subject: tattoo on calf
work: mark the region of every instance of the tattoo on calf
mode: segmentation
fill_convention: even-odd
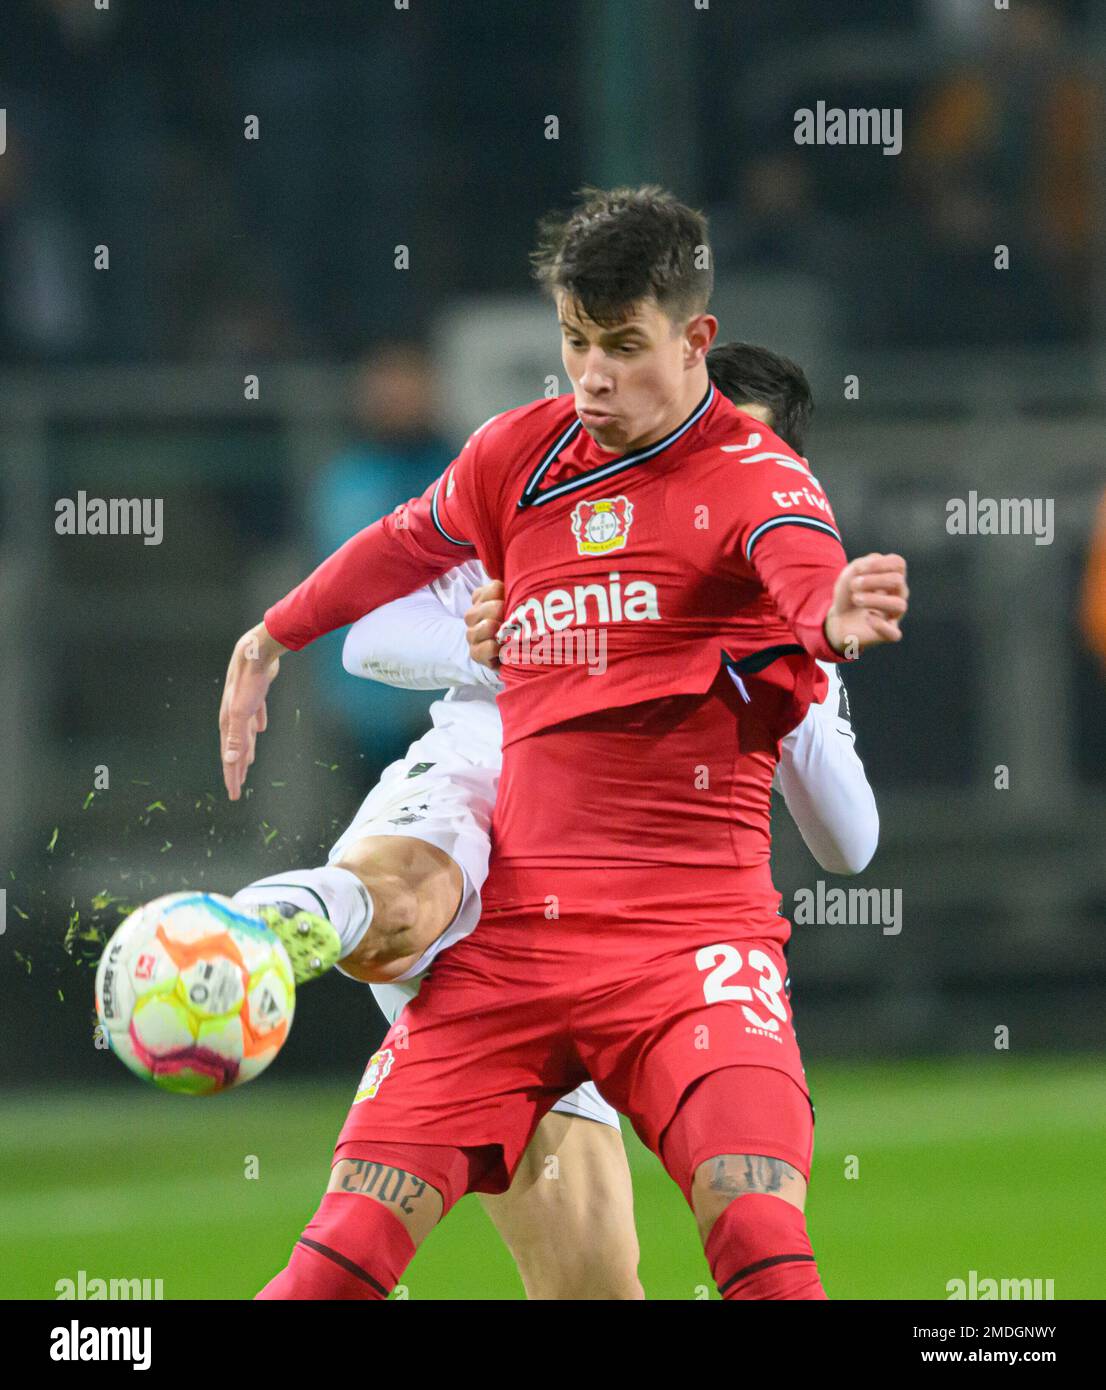
[[[422,1197],[428,1187],[426,1183],[404,1170],[368,1160],[345,1160],[349,1166],[339,1184],[337,1190],[367,1195],[387,1205],[394,1205],[406,1214],[413,1214],[418,1199]]]
[[[785,1182],[801,1176],[793,1166],[780,1159],[756,1155],[732,1155],[717,1157],[714,1161],[710,1173],[709,1190],[729,1196],[752,1192],[769,1193],[778,1193]]]

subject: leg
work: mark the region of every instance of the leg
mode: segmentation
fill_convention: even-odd
[[[489,830],[500,766],[500,727],[493,708],[474,702],[461,729],[455,716],[448,729],[435,727],[410,747],[405,758],[387,768],[331,851],[326,866],[274,875],[239,891],[234,901],[260,914],[290,950],[298,982],[316,977],[337,960],[346,974],[369,983],[387,983],[408,971],[448,930],[456,941],[473,929],[479,914],[479,891],[487,875],[490,847]]]
[[[543,1118],[506,1193],[482,1196],[483,1205],[515,1260],[529,1300],[628,1300],[644,1298],[637,1272],[639,1249],[633,1217],[633,1196],[629,1169],[619,1130],[606,1123],[553,1110]]]
[[[324,867],[284,872],[252,883],[234,895],[237,905],[259,913],[287,944],[295,966],[300,945],[297,929],[307,933],[308,949],[325,956],[325,938],[336,933],[338,940],[325,965],[337,959],[347,975],[369,983],[386,983],[406,971],[455,919],[462,902],[465,881],[463,871],[450,855],[436,845],[409,836],[367,835],[346,843],[339,858]]]
[[[803,1218],[807,1179],[795,1160],[806,1148],[813,1123],[807,1098],[791,1078],[780,1072],[756,1066],[727,1067],[702,1077],[683,1099],[661,1143],[664,1165],[680,1185],[694,1212],[712,1271],[724,1299],[825,1299]]]
[[[483,1171],[482,1151],[456,1149],[443,1146],[369,1144],[365,1150],[375,1157],[340,1159],[335,1163],[324,1199],[295,1246],[288,1264],[256,1297],[261,1300],[386,1300],[418,1247],[443,1214]]]
[[[479,891],[487,876],[490,851],[490,826],[501,762],[501,727],[493,705],[475,701],[441,727],[437,725],[408,749],[405,758],[387,768],[329,854],[331,866],[352,875],[373,906],[368,930],[343,953],[342,968],[349,975],[369,983],[387,983],[408,970],[450,928],[455,940],[473,929],[479,914]]]
[[[653,958],[626,974],[619,993],[596,991],[596,1003],[578,1011],[575,1020],[580,1059],[610,1101],[630,1118],[639,1135],[660,1158],[695,1212],[714,1276],[725,1298],[824,1298],[805,1228],[803,1208],[813,1146],[813,1116],[790,1012],[785,962],[779,941],[771,938],[727,938],[720,933],[716,943],[678,951],[660,964]]]
[[[692,1207],[698,1223],[701,1240],[705,1245],[717,1220],[735,1198],[751,1193],[774,1194],[800,1211],[804,1210],[807,1187],[806,1180],[798,1169],[784,1160],[760,1155],[738,1155],[729,1154],[715,1156],[696,1167],[692,1187]]]
[[[554,1051],[571,1060],[562,1032],[563,1000],[543,1001],[541,972],[530,967],[529,936],[511,953],[496,945],[494,930],[489,942],[477,931],[445,952],[370,1059],[338,1142],[330,1186],[315,1217],[296,1246],[288,1266],[263,1292],[265,1298],[386,1298],[425,1235],[460,1196],[471,1190],[503,1192],[548,1107],[571,1082],[551,1064]]]
[[[360,838],[345,849],[335,865],[356,875],[373,903],[371,923],[357,945],[340,962],[346,973],[365,982],[386,982],[407,970],[453,921],[461,904],[465,879],[459,866],[443,849],[411,836],[374,836]]]
[[[395,1168],[384,1162],[365,1159],[341,1159],[333,1165],[327,1192],[361,1195],[383,1206],[403,1225],[416,1249],[444,1213],[444,1202],[441,1191],[404,1168]]]

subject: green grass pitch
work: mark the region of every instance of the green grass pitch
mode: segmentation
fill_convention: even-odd
[[[1096,1058],[1019,1060],[998,1053],[954,1061],[807,1068],[818,1116],[808,1220],[824,1283],[831,1299],[943,1299],[952,1278],[1052,1278],[1057,1299],[1102,1297],[1106,1218],[1106,1167],[1101,1163],[1106,1075]],[[282,1082],[278,1068],[253,1086],[204,1101],[162,1094],[134,1082],[101,1091],[6,1098],[0,1117],[0,1297],[50,1299],[63,1278],[161,1278],[166,1298],[248,1298],[280,1267],[323,1191],[331,1150],[354,1088]],[[642,1253],[641,1275],[648,1298],[716,1298],[690,1215],[656,1160],[627,1132]],[[519,1279],[475,1197],[465,1198],[425,1244],[403,1279],[410,1299],[511,1299],[523,1297]],[[849,1155],[857,1159],[858,1177],[846,1177]]]

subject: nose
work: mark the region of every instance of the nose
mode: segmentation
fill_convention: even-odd
[[[597,345],[588,350],[579,379],[579,386],[590,398],[606,394],[610,388],[610,380],[602,369],[604,361],[604,353]]]

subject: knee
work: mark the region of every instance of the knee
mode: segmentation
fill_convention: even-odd
[[[529,1145],[509,1194],[485,1199],[485,1206],[513,1256],[529,1300],[639,1300],[645,1298],[638,1274],[640,1254],[633,1214],[628,1170],[612,1169],[609,1146],[597,1142],[604,1127],[580,1120],[569,1123],[588,1128],[587,1178],[584,1182],[579,1153],[567,1160],[565,1170],[551,1170],[540,1145]]]
[[[736,1198],[754,1194],[774,1196],[800,1212],[804,1210],[807,1184],[802,1172],[784,1160],[767,1156],[766,1155],[719,1155],[706,1160],[697,1167],[692,1183],[691,1204],[698,1223],[702,1240],[706,1243],[717,1220]]]
[[[802,1210],[780,1195],[748,1190],[731,1199],[714,1222],[704,1242],[705,1253],[720,1294],[724,1300],[824,1300],[825,1296]]]
[[[371,980],[379,970],[395,961],[412,954],[414,948],[412,943],[420,917],[419,893],[404,880],[388,875],[359,873],[353,862],[338,861],[339,866],[358,874],[373,899],[373,915],[369,926],[356,947],[343,959],[343,967],[349,974],[362,975]]]
[[[464,880],[459,866],[442,851],[408,837],[369,837],[352,845],[335,864],[358,876],[373,901],[373,916],[360,953],[368,964],[384,964],[416,949],[420,951],[446,929],[460,905]]]
[[[381,940],[413,930],[419,918],[420,894],[419,885],[403,876],[378,869],[353,859],[337,860],[338,866],[357,874],[371,898],[373,905],[372,919],[366,936]]]
[[[639,1254],[636,1239],[612,1245],[596,1239],[594,1230],[579,1240],[561,1239],[555,1248],[542,1241],[512,1241],[511,1249],[529,1301],[631,1301],[644,1299],[644,1292],[638,1276]]]

